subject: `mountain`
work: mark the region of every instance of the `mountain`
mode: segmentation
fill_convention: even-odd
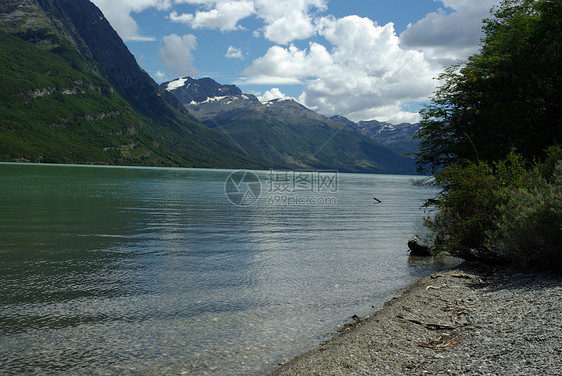
[[[132,55],[97,7],[88,0],[1,0],[0,5],[0,148],[0,160],[65,163],[88,163],[207,167],[265,167],[263,161],[246,154],[222,134],[203,125],[192,116],[175,96],[162,89],[140,68]]]
[[[219,130],[228,136],[251,155],[256,155],[274,165],[300,169],[335,169],[352,172],[401,173],[415,173],[415,167],[412,159],[397,154],[354,129],[346,125],[317,113],[292,100],[277,100],[261,103],[254,95],[242,93],[238,88],[232,85],[221,85],[209,78],[196,80],[188,76],[162,84],[161,88],[175,94],[192,114],[210,128]]]
[[[238,96],[243,94],[240,89],[234,85],[222,85],[218,83],[210,78],[204,78],[197,80],[190,77],[184,77],[170,82],[165,85],[166,92],[172,91],[175,96],[183,103],[202,102],[209,98],[217,96]]]
[[[362,121],[355,123],[347,119],[340,116],[335,116],[330,119],[348,126],[399,154],[411,156],[419,151],[419,140],[415,139],[414,136],[420,127],[419,123],[413,124],[409,123],[393,124],[386,122],[380,122],[375,120],[367,121]]]

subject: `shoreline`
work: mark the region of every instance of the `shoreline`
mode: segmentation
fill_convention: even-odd
[[[562,375],[562,275],[543,273],[529,273],[511,269],[493,269],[477,264],[465,262],[458,267],[422,278],[403,290],[402,294],[385,303],[383,307],[371,316],[345,328],[328,341],[276,368],[270,376],[307,375],[497,375]]]

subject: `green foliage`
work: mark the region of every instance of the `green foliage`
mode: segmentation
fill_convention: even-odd
[[[554,145],[547,148],[546,153],[547,156],[544,162],[536,167],[538,168],[537,174],[543,177],[548,181],[552,181],[555,180],[554,174],[557,165],[559,161],[562,161],[562,146],[558,145]]]
[[[440,210],[432,219],[426,218],[426,225],[435,233],[438,250],[453,249],[464,257],[470,257],[476,251],[480,257],[496,257],[483,248],[487,230],[494,227],[494,221],[498,214],[498,206],[507,202],[510,196],[509,190],[516,188],[528,186],[529,182],[526,177],[525,162],[521,156],[512,151],[505,159],[491,165],[485,162],[478,162],[464,161],[445,168],[436,175],[436,182],[444,188],[436,200],[431,200],[428,204],[436,207]]]
[[[516,261],[524,266],[562,271],[562,158],[557,164],[549,180],[542,176],[536,175],[535,185],[529,188],[520,188],[512,191],[509,200],[498,208],[498,213],[494,229],[487,232],[486,246],[505,258]]]
[[[126,163],[131,162],[124,151],[125,147],[135,141],[127,134],[141,125],[141,119],[128,104],[113,91],[109,83],[98,76],[91,73],[75,69],[67,63],[65,59],[53,53],[45,51],[4,32],[0,32],[0,43],[3,52],[0,58],[0,160],[64,163]]]
[[[541,157],[545,147],[562,140],[562,111],[560,98],[562,85],[560,68],[562,64],[562,2],[558,0],[504,0],[484,26],[485,35],[480,53],[472,56],[464,66],[454,66],[447,69],[440,77],[443,83],[434,96],[431,103],[422,110],[422,126],[417,136],[421,140],[420,151],[417,155],[418,168],[421,172],[429,167],[435,170],[461,159],[494,161],[501,159],[514,147],[527,158]]]
[[[426,224],[434,233],[437,250],[449,250],[465,258],[477,258],[485,260],[504,260],[530,266],[552,267],[562,269],[562,255],[561,251],[562,237],[562,146],[553,146],[548,149],[548,159],[543,163],[536,163],[529,169],[524,158],[513,151],[504,159],[493,163],[464,161],[442,169],[436,176],[436,181],[444,188],[437,198],[425,204],[440,209],[432,218],[426,218]]]
[[[436,183],[445,185],[445,189],[440,194],[438,198],[430,203],[440,209],[433,219],[426,219],[426,225],[436,234],[436,243],[438,250],[449,249],[459,250],[463,255],[467,255],[471,249],[475,248],[482,242],[484,226],[489,225],[493,218],[494,198],[491,193],[495,182],[491,177],[491,167],[485,163],[478,163],[468,162],[464,164],[459,163],[443,169],[436,177]]]

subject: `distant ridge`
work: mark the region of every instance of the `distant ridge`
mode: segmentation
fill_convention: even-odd
[[[209,98],[220,96],[235,96],[242,95],[242,91],[234,85],[222,85],[218,83],[210,78],[204,78],[197,80],[190,77],[183,77],[172,81],[170,81],[160,86],[168,91],[172,91],[175,96],[183,103],[198,102],[202,102]]]
[[[361,132],[360,128],[354,123],[344,118],[329,118],[319,114],[290,99],[277,99],[262,103],[253,95],[244,93],[234,85],[222,85],[209,78],[198,79],[184,77],[161,84],[161,88],[174,94],[192,114],[210,128],[219,129],[227,134],[250,154],[258,156],[274,165],[305,169],[334,169],[351,172],[390,173],[415,174],[414,161],[387,148]]]

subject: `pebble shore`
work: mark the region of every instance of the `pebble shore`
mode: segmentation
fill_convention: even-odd
[[[374,315],[346,328],[331,340],[277,368],[272,375],[479,375],[562,375],[562,275],[526,272],[500,268],[492,269],[474,264],[465,263],[458,268],[423,278],[405,290],[402,295],[389,301]]]

